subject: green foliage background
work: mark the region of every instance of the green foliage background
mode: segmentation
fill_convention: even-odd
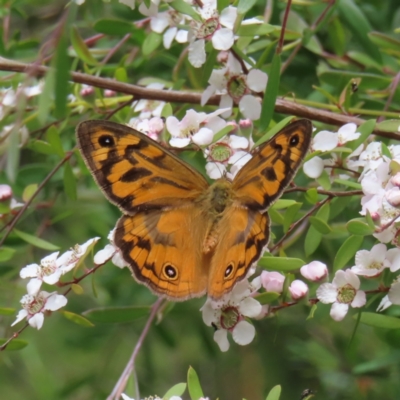
[[[160,322],[152,326],[139,355],[136,370],[142,397],[155,394],[162,395],[174,384],[185,381],[189,364],[197,371],[205,394],[211,398],[260,400],[277,384],[283,385],[282,399],[299,399],[302,391],[308,387],[317,391],[316,399],[397,399],[400,395],[400,331],[379,329],[360,324],[352,340],[355,321],[350,314],[341,324],[331,321],[328,306],[318,306],[313,318],[306,319],[311,309],[305,304],[284,310],[274,317],[255,322],[257,337],[249,346],[241,347],[233,343],[228,353],[221,353],[213,340],[213,331],[204,325],[199,309],[206,299],[196,299],[169,306]],[[80,121],[103,117],[119,104],[104,97],[101,89],[96,89],[92,98],[79,97],[80,85],[68,83],[68,70],[73,70],[124,80],[129,83],[148,82],[150,77],[165,81],[167,88],[205,90],[208,75],[179,60],[183,47],[176,44],[167,52],[156,35],[136,27],[131,23],[144,18],[140,13],[114,1],[87,0],[81,7],[61,1],[26,0],[4,1],[0,1],[0,15],[11,24],[6,33],[3,22],[0,55],[9,59],[30,63],[43,56],[52,59],[46,64],[58,67],[53,77],[45,76],[45,91],[25,104],[20,104],[0,122],[0,128],[22,119],[30,131],[30,140],[20,149],[17,141],[0,143],[1,159],[0,183],[10,183],[17,199],[25,198],[50,172],[75,145],[74,129]],[[294,1],[288,27],[288,44],[297,38],[305,43],[281,78],[278,95],[292,97],[312,106],[336,107],[331,100],[337,100],[352,78],[362,77],[358,92],[343,105],[345,110],[363,108],[366,119],[375,118],[383,109],[389,93],[388,88],[399,68],[400,52],[400,32],[394,33],[400,26],[400,5],[398,1],[342,1],[337,1],[313,36],[308,29],[299,34],[302,24],[311,25],[327,6],[325,1]],[[19,350],[9,349],[1,354],[0,365],[1,398],[10,400],[29,399],[103,399],[110,393],[129,357],[146,321],[144,317],[122,324],[96,323],[92,328],[76,325],[56,311],[39,331],[29,328],[19,337],[30,344]],[[75,150],[71,160],[54,175],[18,224],[17,228],[54,244],[63,251],[94,236],[100,236],[99,249],[107,243],[106,237],[121,213],[108,203],[94,183],[78,154]],[[110,263],[82,282],[83,294],[69,294],[66,310],[79,314],[89,309],[98,307],[151,305],[156,299],[148,289],[135,283],[127,269],[120,270]],[[26,292],[24,283],[19,278],[19,270],[26,265],[38,261],[50,252],[31,245],[12,232],[4,245],[15,250],[12,257],[0,263],[0,306],[18,309],[20,299]],[[325,261],[331,268],[338,248],[349,235],[344,223],[358,215],[360,207],[359,197],[335,201],[329,222],[334,232],[324,236],[316,252],[305,256],[303,231],[286,251],[288,256]],[[247,49],[256,60],[263,58],[262,69],[269,72],[278,30],[272,34],[263,36]],[[1,71],[0,86],[5,88],[22,83],[32,85],[36,81],[26,75]],[[0,337],[9,338],[15,330],[10,327],[16,314],[0,316]],[[280,26],[285,2],[272,1],[271,25]],[[106,64],[97,64],[127,33],[133,34]],[[400,105],[400,89],[396,88],[388,113],[397,119]],[[129,106],[116,113],[112,120],[124,123],[134,114]],[[79,41],[101,33],[105,34],[90,51]],[[264,12],[265,2],[258,0],[247,16],[260,15]],[[173,104],[173,113],[179,118],[192,106],[184,104]],[[382,296],[376,296],[369,301],[367,309],[374,312]],[[65,96],[71,92],[78,96],[75,104],[68,103]],[[276,224],[272,229],[278,238],[282,236],[282,227]],[[367,236],[361,248],[370,248],[374,242]],[[389,314],[399,316],[399,307],[391,307]],[[290,47],[283,52],[283,61],[290,55]],[[300,174],[298,181],[306,184],[307,180]],[[273,124],[284,116],[275,114]],[[84,111],[77,113],[77,105],[83,105]],[[66,6],[69,12],[62,26]],[[286,196],[302,201],[302,196]],[[52,129],[42,129],[56,122]]]

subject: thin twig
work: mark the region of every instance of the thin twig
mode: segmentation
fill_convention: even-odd
[[[364,194],[362,190],[344,191],[329,191],[320,189],[316,189],[318,194],[325,195],[332,197],[339,197],[356,196],[362,195]],[[298,191],[302,192],[306,192],[311,189],[310,188],[302,187],[295,186],[288,189],[286,189],[284,193],[298,192]]]
[[[37,189],[34,193],[19,211],[11,221],[8,226],[8,228],[6,232],[0,241],[0,247],[3,245],[6,239],[19,220],[32,202],[35,198],[40,192],[47,183],[54,175],[71,157],[73,153],[73,149],[72,151],[66,153],[65,157],[59,162],[47,176],[40,184]]]
[[[398,73],[397,73],[393,80],[391,85],[390,94],[385,104],[383,111],[387,111],[389,107],[392,102],[393,98],[399,84],[400,80],[400,72]],[[384,120],[385,118],[384,116],[380,116],[377,120],[377,122],[380,122]]]
[[[284,42],[284,37],[287,24],[287,22],[291,6],[292,0],[287,0],[287,4],[285,10],[285,12],[283,18],[282,25],[281,29],[280,36],[276,50],[276,54],[281,54]]]
[[[164,299],[160,297],[153,305],[148,319],[138,340],[136,344],[132,354],[124,370],[110,395],[107,398],[107,400],[115,400],[119,399],[126,386],[129,377],[134,367],[135,360],[140,349],[141,349],[143,342],[147,335],[150,327]]]

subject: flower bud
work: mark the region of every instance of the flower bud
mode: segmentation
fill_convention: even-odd
[[[327,276],[328,272],[327,266],[323,263],[318,261],[312,261],[312,262],[308,264],[301,267],[300,272],[303,277],[311,281],[316,282],[323,280],[326,276]]]
[[[279,273],[274,271],[272,272],[263,271],[261,274],[261,281],[263,286],[267,292],[273,292],[282,293],[283,289],[283,285],[285,280],[285,276]]]
[[[293,300],[298,300],[304,297],[308,294],[308,287],[303,281],[299,280],[294,280],[288,288],[291,294],[291,296]]]

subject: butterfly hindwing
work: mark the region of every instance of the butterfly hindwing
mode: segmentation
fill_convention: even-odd
[[[196,199],[208,186],[204,177],[160,145],[143,134],[129,127],[108,121],[99,121],[93,120],[81,123],[77,130],[77,137],[81,151],[88,166],[92,172],[97,182],[111,202],[119,206],[123,212],[132,213],[139,210],[160,209]]]

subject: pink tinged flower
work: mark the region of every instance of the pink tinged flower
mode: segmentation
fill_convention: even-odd
[[[273,292],[282,293],[283,289],[283,285],[286,277],[278,272],[272,271],[273,272],[262,271],[261,275],[261,279],[262,285],[268,293],[269,292]]]
[[[387,251],[386,245],[380,243],[372,247],[371,251],[365,250],[361,250],[356,253],[355,260],[356,265],[351,268],[351,271],[358,275],[369,277],[373,277],[378,275],[386,268],[390,266],[390,262],[386,259],[386,255]]]
[[[385,193],[385,197],[389,204],[393,206],[394,207],[399,207],[400,205],[400,191],[399,187],[395,187],[391,189],[390,189]]]
[[[390,180],[391,184],[395,186],[400,187],[400,172],[397,173],[393,176],[392,176]]]
[[[357,275],[356,275],[349,269],[344,271],[342,270],[337,271],[332,283],[325,283],[320,286],[317,291],[317,297],[322,303],[327,304],[333,303],[331,308],[330,315],[334,320],[339,321],[343,319],[347,313],[350,304],[354,308],[356,308],[364,306],[366,302],[366,297],[365,292],[359,290],[360,285],[360,281]]]
[[[303,277],[309,280],[314,282],[318,282],[324,279],[328,274],[328,270],[327,265],[319,261],[312,261],[311,263],[307,264],[300,268],[300,272]]]
[[[317,156],[309,160],[303,164],[303,170],[306,175],[313,179],[320,177],[324,169],[324,160]]]
[[[65,296],[56,294],[56,292],[50,293],[42,291],[34,295],[28,294],[23,296],[21,300],[22,310],[20,310],[18,314],[16,319],[11,326],[13,326],[24,319],[27,318],[29,324],[34,328],[39,329],[42,327],[44,319],[44,311],[55,311],[63,307],[67,304],[67,300]]]
[[[261,104],[260,100],[252,95],[248,94],[242,97],[239,102],[239,109],[242,114],[247,118],[251,120],[256,120],[260,118],[262,105]]]
[[[304,297],[308,294],[308,287],[303,281],[299,280],[294,280],[289,287],[289,290],[291,294],[292,299],[294,300],[298,300]]]
[[[12,189],[9,185],[5,184],[0,184],[0,202],[5,202],[11,200],[13,192],[12,193]]]
[[[392,284],[389,290],[388,295],[388,300],[393,304],[400,305],[400,282],[397,280],[395,280]]]
[[[389,267],[391,272],[395,272],[399,270],[400,268],[400,249],[398,248],[392,248],[387,251],[386,255],[386,259],[389,264]]]

